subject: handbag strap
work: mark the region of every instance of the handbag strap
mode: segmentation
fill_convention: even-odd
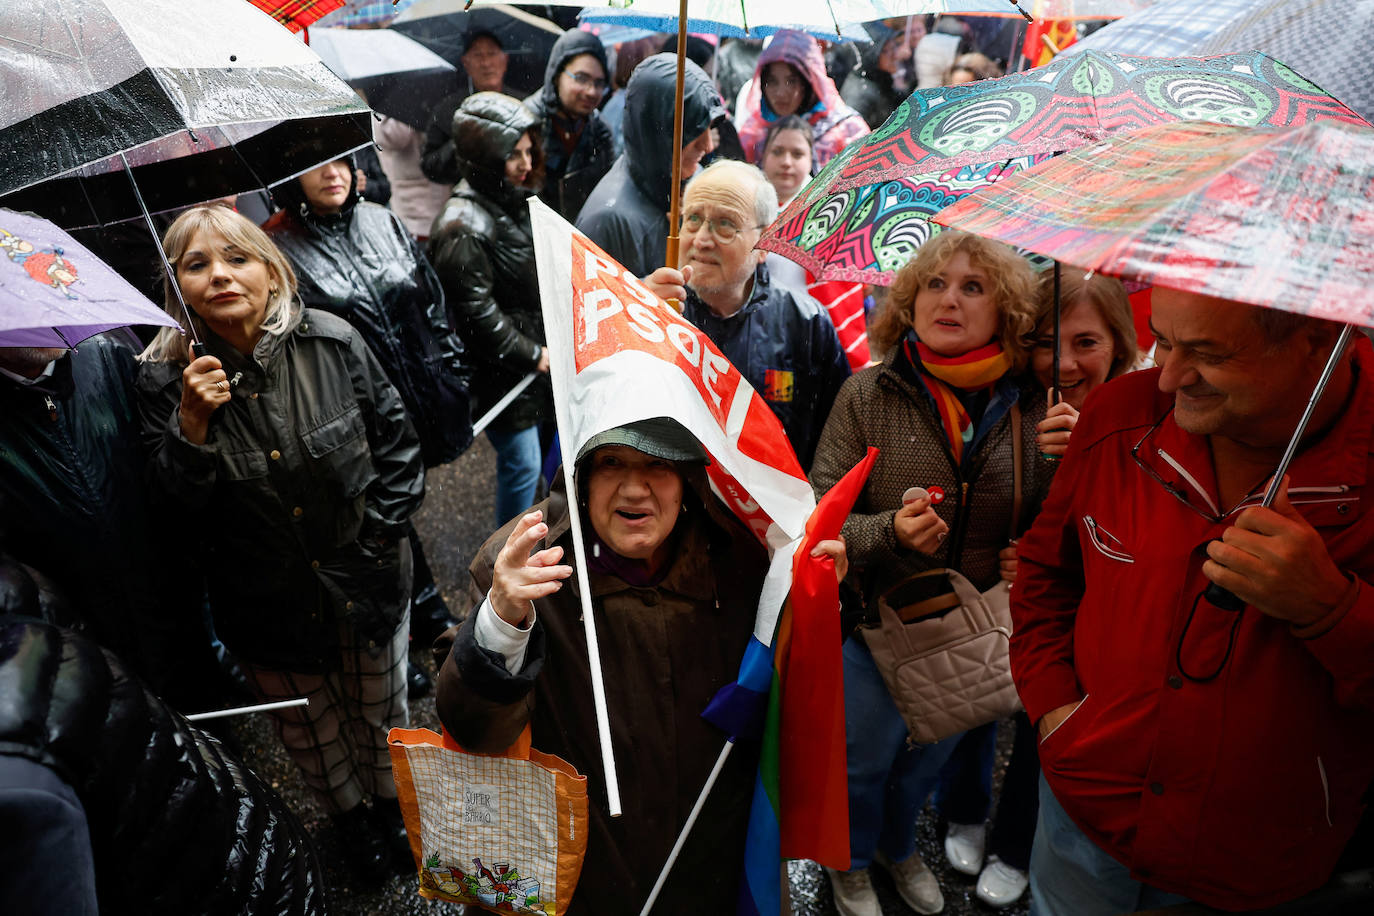
[[[1013,455],[1013,500],[1009,539],[1014,540],[1018,533],[1017,527],[1021,516],[1023,493],[1022,418],[1019,402],[1012,404],[1011,412]]]

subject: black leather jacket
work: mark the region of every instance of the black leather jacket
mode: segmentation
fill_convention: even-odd
[[[444,288],[453,325],[461,335],[476,366],[471,385],[476,414],[485,412],[538,364],[545,339],[528,206],[529,191],[510,186],[504,179],[504,159],[526,131],[537,123],[533,114],[516,100],[494,94],[470,98],[455,117],[455,134],[463,178],[437,219],[429,243],[429,256]],[[552,417],[552,393],[544,374],[498,417],[492,426],[502,430],[520,430]]]
[[[555,135],[554,120],[559,110],[556,81],[568,61],[583,54],[590,54],[598,60],[606,73],[610,73],[603,45],[598,37],[589,32],[573,29],[564,33],[553,46],[546,68],[544,87],[524,100],[524,104],[534,113],[539,122],[545,157],[545,184],[538,196],[569,221],[575,220],[588,196],[614,162],[612,130],[601,120],[599,111],[593,110],[583,123],[581,132],[571,153],[566,152]]]
[[[155,537],[143,483],[144,464],[134,383],[136,364],[131,348],[103,334],[82,342],[77,350],[58,360],[52,376],[27,386],[0,376],[0,547],[51,579],[80,617],[61,619],[118,654],[160,690],[181,690],[197,673],[178,670],[192,639],[207,640],[195,622],[201,603],[201,585],[171,544]]]
[[[297,274],[301,303],[342,316],[360,332],[401,395],[420,440],[424,463],[429,468],[455,459],[471,442],[471,426],[463,345],[449,324],[442,288],[428,261],[393,212],[369,202],[356,203],[353,194],[339,215],[322,217],[283,192],[278,192],[279,202],[288,204],[263,226],[291,262]]]
[[[326,892],[318,857],[302,825],[271,788],[214,738],[193,727],[145,688],[117,658],[68,630],[22,617],[0,618],[0,683],[4,683],[4,702],[0,704],[0,756],[23,758],[48,768],[74,791],[84,814],[94,866],[97,901],[101,913],[184,914],[314,915],[326,913]],[[11,812],[34,802],[17,792],[5,801]],[[31,853],[41,838],[19,834],[6,840],[27,844]],[[66,880],[59,873],[46,880]]]
[[[250,662],[297,671],[321,671],[336,663],[337,621],[345,617],[378,645],[395,630],[407,606],[410,582],[402,582],[402,560],[396,539],[423,500],[424,474],[419,445],[400,398],[359,334],[340,317],[305,308],[282,335],[264,334],[250,359],[210,332],[205,338],[209,353],[221,359],[233,385],[231,400],[212,414],[205,446],[184,439],[178,425],[183,365],[169,362],[144,362],[138,380],[145,447],[151,452],[149,488],[163,501],[166,528],[200,540],[216,630],[227,646]]]

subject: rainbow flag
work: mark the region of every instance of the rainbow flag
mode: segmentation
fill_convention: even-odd
[[[847,869],[850,863],[845,730],[838,588],[832,560],[809,556],[818,541],[835,538],[865,483],[879,451],[869,447],[866,457],[826,494],[806,523],[805,533],[793,559],[793,581],[770,648],[755,639],[748,645],[738,681],[719,692],[704,715],[735,737],[755,733],[762,720],[762,749],[751,812],[738,912],[744,916],[775,916],[781,912],[781,865],[784,858],[809,858],[834,868]]]

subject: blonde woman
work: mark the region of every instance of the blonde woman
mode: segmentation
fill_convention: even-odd
[[[205,574],[216,631],[244,668],[250,687],[262,702],[307,696],[311,704],[274,712],[281,739],[317,797],[337,816],[354,871],[378,881],[404,846],[386,742],[387,729],[408,724],[405,677],[411,573],[406,521],[422,502],[424,481],[419,444],[398,394],[356,331],[340,318],[299,305],[295,275],[285,257],[256,225],[228,208],[207,205],[184,212],[167,230],[164,247],[207,355],[194,357],[180,333],[165,329],[144,352],[137,383],[151,489],[175,537],[193,540]],[[164,296],[169,314],[182,314],[169,280]]]

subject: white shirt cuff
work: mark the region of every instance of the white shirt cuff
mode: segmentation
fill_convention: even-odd
[[[536,615],[532,602],[527,619],[528,628],[522,629],[503,620],[493,609],[489,593],[479,608],[474,626],[474,638],[479,647],[502,654],[507,672],[517,674],[524,666],[525,656]]]

